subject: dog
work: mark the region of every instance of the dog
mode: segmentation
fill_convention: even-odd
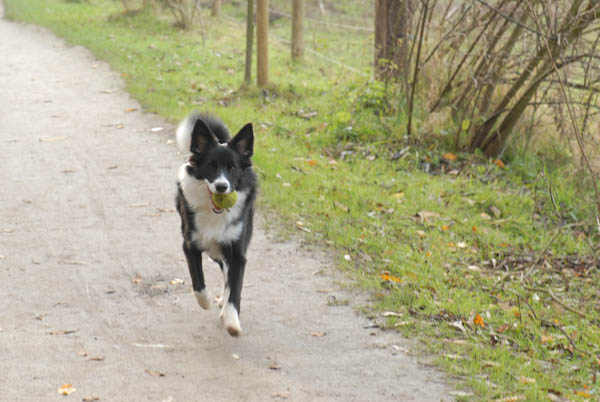
[[[254,136],[252,124],[248,122],[232,139],[225,124],[218,118],[209,114],[193,113],[183,120],[177,128],[176,137],[179,149],[190,156],[179,169],[177,185],[176,207],[181,219],[181,230],[183,237],[183,248],[192,281],[192,287],[198,303],[203,309],[210,309],[211,301],[206,287],[202,265],[202,254],[206,254],[219,265],[223,274],[223,290],[221,296],[216,298],[221,309],[220,318],[231,337],[241,335],[241,328],[239,319],[241,295],[247,250],[252,236],[254,207],[257,190],[257,178],[252,168]],[[226,194],[237,191],[237,201],[230,209],[223,209],[215,205],[211,194]]]

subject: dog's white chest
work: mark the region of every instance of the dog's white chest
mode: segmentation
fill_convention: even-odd
[[[179,177],[180,185],[188,204],[194,213],[194,222],[195,230],[192,231],[192,240],[201,249],[207,252],[212,259],[222,259],[221,249],[220,244],[228,244],[239,239],[242,233],[243,225],[243,220],[239,219],[242,212],[245,201],[247,197],[247,193],[243,191],[238,191],[238,196],[236,204],[228,211],[218,214],[213,212],[207,189],[205,182],[196,179],[188,174],[184,165],[180,168]]]

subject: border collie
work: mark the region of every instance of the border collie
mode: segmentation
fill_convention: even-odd
[[[241,332],[239,317],[242,286],[248,246],[252,235],[254,206],[257,189],[257,178],[251,167],[254,138],[252,124],[247,124],[232,138],[223,122],[217,118],[208,114],[194,113],[182,121],[177,129],[176,136],[179,149],[190,156],[187,161],[180,167],[178,176],[176,206],[181,218],[181,229],[183,237],[183,249],[191,276],[193,291],[200,306],[205,309],[210,308],[211,302],[206,286],[202,266],[202,254],[205,253],[220,266],[223,276],[223,291],[220,297],[216,298],[221,308],[220,318],[231,336],[239,336]],[[226,194],[237,191],[237,201],[230,209],[222,209],[216,206],[212,199],[212,193]]]

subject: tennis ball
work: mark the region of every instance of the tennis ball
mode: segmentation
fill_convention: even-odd
[[[212,199],[214,204],[217,208],[224,209],[228,209],[234,206],[237,200],[237,192],[232,192],[227,194],[222,194],[212,193]]]

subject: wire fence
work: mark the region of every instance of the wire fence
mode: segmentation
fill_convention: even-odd
[[[369,0],[338,0],[334,1],[314,0],[307,0],[305,4],[304,31],[304,49],[306,58],[315,58],[362,76],[371,76],[372,72],[374,41],[374,15],[373,2]],[[287,0],[271,0],[269,12],[270,29],[269,33],[270,39],[287,46],[291,45],[291,20],[292,16],[291,1]],[[238,1],[227,4],[223,9],[225,17],[234,22],[245,24],[246,3]]]

